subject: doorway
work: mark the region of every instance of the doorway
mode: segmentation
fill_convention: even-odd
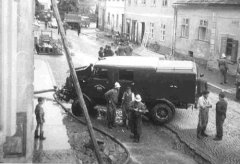
[[[145,22],[140,23],[142,24],[141,38],[141,43],[143,41],[145,30]]]

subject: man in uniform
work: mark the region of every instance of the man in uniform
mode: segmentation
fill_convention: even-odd
[[[198,102],[199,116],[198,124],[197,129],[197,138],[200,139],[203,137],[207,137],[208,136],[205,132],[208,122],[209,107],[210,109],[212,106],[209,101],[208,99],[209,91],[203,91],[203,95],[199,98]]]
[[[117,82],[116,81],[114,88],[105,93],[105,97],[107,102],[107,120],[108,128],[110,128],[110,129],[114,126],[116,114],[116,108],[118,101],[119,92],[120,88],[120,84]]]
[[[228,105],[226,100],[224,99],[225,95],[223,92],[220,92],[219,96],[219,100],[216,104],[216,137],[213,139],[217,141],[222,140],[223,134],[223,124],[226,117],[227,105]]]
[[[122,115],[123,125],[127,127],[128,129],[129,125],[130,111],[129,113],[130,104],[133,100],[134,102],[134,93],[132,93],[131,88],[132,87],[127,87],[125,92],[123,93],[122,102],[122,106],[121,104],[122,110]]]
[[[236,100],[240,100],[240,59],[239,57],[238,61],[236,73],[236,79],[235,83],[236,87]]]
[[[103,58],[104,56],[103,47],[100,47],[100,50],[98,52],[98,58],[99,60]]]
[[[221,82],[219,83],[223,84],[226,84],[227,82],[227,76],[228,66],[226,60],[226,55],[223,53],[221,57],[218,62],[219,69],[221,74]]]
[[[132,117],[131,115],[132,122],[132,126],[131,131],[134,135],[134,142],[138,142],[140,141],[140,137],[142,133],[142,114],[147,112],[146,106],[140,101],[142,100],[140,95],[138,93],[135,98],[135,101],[131,102],[130,107],[131,112],[132,110]]]
[[[44,131],[43,133],[43,123],[45,122],[44,115],[44,110],[42,106],[43,106],[44,102],[44,98],[40,97],[39,99],[38,97],[38,104],[36,106],[35,110],[36,120],[37,124],[35,132],[35,138],[40,138],[40,140],[44,140],[46,139],[43,135]],[[38,134],[38,130],[40,127],[40,137]]]

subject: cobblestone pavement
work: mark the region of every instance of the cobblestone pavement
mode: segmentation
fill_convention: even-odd
[[[210,136],[201,140],[197,139],[196,134],[196,130],[198,119],[198,111],[195,109],[187,109],[189,110],[180,109],[176,110],[176,113],[174,118],[167,126],[179,135],[180,139],[189,145],[193,149],[198,153],[202,155],[205,159],[209,160],[212,164],[240,164],[240,126],[239,128],[240,122],[240,115],[234,110],[236,109],[240,110],[240,105],[233,101],[228,99],[228,106],[227,117],[224,124],[224,133],[223,140],[218,142],[213,140],[215,136],[215,105],[218,99],[218,95],[214,93],[210,93],[210,99],[214,107],[209,111],[209,121],[206,133],[210,135]]]

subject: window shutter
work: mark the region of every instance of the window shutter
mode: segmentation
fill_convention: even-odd
[[[207,29],[206,34],[206,41],[209,41],[210,43],[211,34],[211,30],[209,29]]]
[[[237,40],[233,40],[232,49],[231,60],[232,62],[236,62],[237,61],[238,51],[238,41]]]
[[[227,37],[222,37],[221,40],[221,48],[220,55],[223,53],[227,54],[226,53],[227,39]]]

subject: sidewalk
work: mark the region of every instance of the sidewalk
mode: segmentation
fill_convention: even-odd
[[[44,135],[47,139],[43,141],[37,139],[34,140],[33,163],[77,163],[74,153],[68,141],[69,139],[67,135],[67,130],[63,122],[64,114],[62,110],[53,100],[53,91],[48,93],[38,94],[35,95],[34,104],[34,108],[37,103],[37,97],[42,97],[47,98],[44,105],[45,117],[45,123],[43,128],[44,130]],[[47,63],[41,60],[36,60],[35,58],[34,85],[35,91],[45,90],[52,89],[55,84],[55,80],[54,79],[50,68]],[[34,118],[34,131],[36,126],[36,121]]]

